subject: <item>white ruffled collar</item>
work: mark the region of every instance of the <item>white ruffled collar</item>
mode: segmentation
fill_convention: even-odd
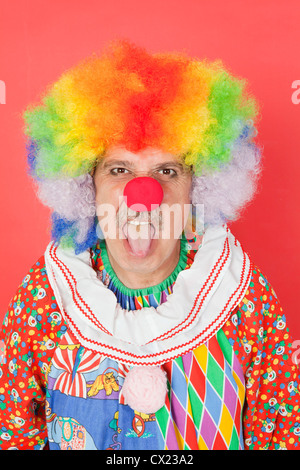
[[[252,267],[250,259],[226,226],[206,229],[202,244],[195,256],[194,262],[190,268],[180,272],[173,287],[173,292],[164,303],[157,307],[145,307],[138,310],[129,311],[121,308],[114,293],[107,288],[97,277],[91,263],[89,250],[76,256],[72,250],[64,250],[50,242],[45,254],[46,267],[49,279],[58,303],[72,333],[83,346],[96,352],[130,365],[156,365],[175,358],[199,346],[206,341],[220,329],[234,308],[243,298],[249,284]]]

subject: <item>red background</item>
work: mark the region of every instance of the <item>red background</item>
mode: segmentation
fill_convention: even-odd
[[[259,127],[259,141],[264,147],[264,171],[257,196],[242,218],[232,226],[232,230],[271,282],[281,301],[294,339],[300,339],[300,324],[298,314],[299,212],[299,188],[300,166],[298,162],[300,151],[299,129],[300,119],[300,104],[292,103],[292,82],[300,80],[299,59],[299,42],[300,0],[254,0],[247,2],[236,0],[111,0],[107,1],[99,0],[19,0],[12,2],[0,1],[0,48],[1,58],[0,79],[6,84],[6,104],[0,104],[1,189],[1,246],[0,320],[5,313],[9,302],[20,282],[34,262],[44,251],[49,239],[48,211],[36,199],[31,182],[26,175],[25,152],[21,113],[30,102],[35,101],[48,83],[56,79],[63,71],[94,51],[100,49],[111,39],[126,38],[153,51],[166,50],[183,50],[191,55],[212,59],[221,58],[234,73],[247,78],[251,89],[261,104],[261,121]]]

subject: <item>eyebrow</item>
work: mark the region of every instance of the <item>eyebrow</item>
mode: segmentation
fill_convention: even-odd
[[[168,161],[157,165],[156,168],[172,167],[177,167],[175,168],[182,169],[183,171],[184,167],[183,164],[179,162],[173,161]]]
[[[104,169],[117,166],[125,166],[133,168],[135,166],[133,162],[125,160],[115,160],[105,161],[105,159],[101,167]]]

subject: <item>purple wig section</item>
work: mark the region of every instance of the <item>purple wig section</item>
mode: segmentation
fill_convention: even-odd
[[[190,197],[193,204],[202,204],[204,208],[204,225],[221,225],[227,222],[236,220],[241,214],[241,212],[253,197],[257,187],[257,183],[261,172],[261,152],[259,148],[248,140],[246,136],[237,140],[232,150],[232,160],[227,164],[222,166],[219,170],[215,171],[204,170],[201,176],[193,177]]]
[[[95,216],[95,191],[93,179],[89,173],[78,177],[71,178],[45,179],[39,183],[39,190],[38,194],[41,201],[55,211],[63,218],[70,221],[81,220]]]
[[[87,240],[94,240],[96,208],[95,205],[95,191],[93,179],[90,173],[73,178],[62,178],[42,180],[38,180],[38,195],[42,203],[50,207],[55,215],[52,218],[52,237],[55,241],[59,242],[62,237],[68,238],[73,238],[74,246],[76,252],[79,246],[86,246]]]

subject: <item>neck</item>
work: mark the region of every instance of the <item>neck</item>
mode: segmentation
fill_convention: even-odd
[[[151,287],[161,283],[170,276],[176,267],[178,263],[180,255],[180,239],[179,242],[175,247],[172,253],[167,260],[165,260],[163,264],[157,268],[153,270],[149,271],[134,270],[134,268],[130,270],[124,270],[116,261],[111,254],[107,247],[107,252],[110,262],[111,266],[119,280],[129,289],[141,289]]]

